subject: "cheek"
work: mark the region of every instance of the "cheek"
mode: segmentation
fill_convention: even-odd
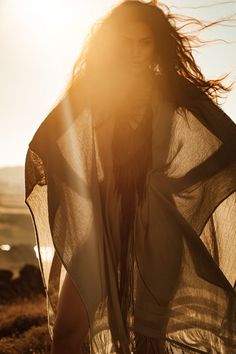
[[[115,59],[119,59],[121,63],[124,63],[128,61],[131,57],[131,50],[128,46],[124,46],[120,48],[119,48],[116,53],[115,57],[117,58]]]
[[[143,59],[148,62],[149,62],[153,61],[154,55],[154,46],[149,46],[143,49]]]

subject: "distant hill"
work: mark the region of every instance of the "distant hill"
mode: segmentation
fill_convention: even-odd
[[[15,167],[6,167],[0,168],[0,207],[21,207],[19,208],[25,207],[24,204],[24,166],[17,166]]]
[[[17,166],[15,167],[6,167],[0,168],[0,194],[8,194],[20,195],[24,194],[24,167],[22,166]]]
[[[35,254],[33,248],[35,244],[35,240],[32,223],[29,211],[24,202],[24,166],[17,166],[15,167],[8,167],[0,168],[0,269],[9,269],[15,273],[26,263],[33,264],[37,264]],[[1,249],[1,245],[9,245],[11,248],[7,251]]]

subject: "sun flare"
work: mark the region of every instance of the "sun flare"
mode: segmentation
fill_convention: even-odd
[[[71,37],[71,31],[75,30],[79,36],[81,43],[93,19],[88,9],[85,4],[77,1],[73,6],[65,1],[50,0],[50,1],[43,0],[39,1],[35,0],[24,0],[15,4],[14,8],[11,8],[11,12],[19,23],[20,22],[24,26],[26,30],[33,32],[36,40],[41,37],[46,41],[50,40],[50,38],[56,34],[59,36],[67,37],[67,41],[74,40]]]

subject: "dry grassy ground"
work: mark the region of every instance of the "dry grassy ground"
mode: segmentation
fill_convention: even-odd
[[[50,353],[50,339],[47,328],[46,305],[45,299],[43,296],[39,296],[33,300],[20,300],[16,303],[8,305],[0,305],[0,314],[1,319],[0,324],[0,354],[46,354]]]
[[[0,168],[0,245],[7,244],[11,246],[10,251],[6,252],[0,248],[0,272],[2,271],[0,279],[0,354],[46,354],[50,353],[50,339],[47,326],[46,303],[45,297],[38,294],[43,293],[43,288],[40,282],[40,276],[36,270],[28,267],[17,279],[11,279],[11,272],[15,275],[27,264],[38,266],[38,262],[33,251],[35,240],[31,218],[28,210],[24,202],[24,167],[16,167],[14,168]],[[4,269],[10,271],[10,274],[4,274]]]

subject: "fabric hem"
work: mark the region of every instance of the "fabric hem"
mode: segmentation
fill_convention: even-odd
[[[82,301],[87,314],[87,317],[89,325],[89,329],[87,337],[89,337],[90,339],[91,333],[91,326],[88,311],[84,301],[81,295],[81,293],[77,285],[74,283],[73,278],[67,268],[61,256],[59,251],[57,249],[52,236],[52,240],[54,248],[63,266],[73,282],[77,290],[78,291]],[[25,203],[29,209],[33,221],[35,232],[37,245],[40,247],[39,237],[35,219],[31,208],[26,197],[25,202]],[[40,268],[44,286],[44,291],[45,289],[46,296],[50,303],[50,296],[49,296],[45,280],[43,269],[43,264],[40,252],[38,252],[39,254],[39,260]],[[50,327],[49,318],[48,320],[48,324],[51,340],[53,339],[53,335],[51,325]],[[87,347],[88,341],[87,343],[86,339],[82,345],[82,349],[83,347],[83,346]],[[83,349],[82,351],[84,354]]]

